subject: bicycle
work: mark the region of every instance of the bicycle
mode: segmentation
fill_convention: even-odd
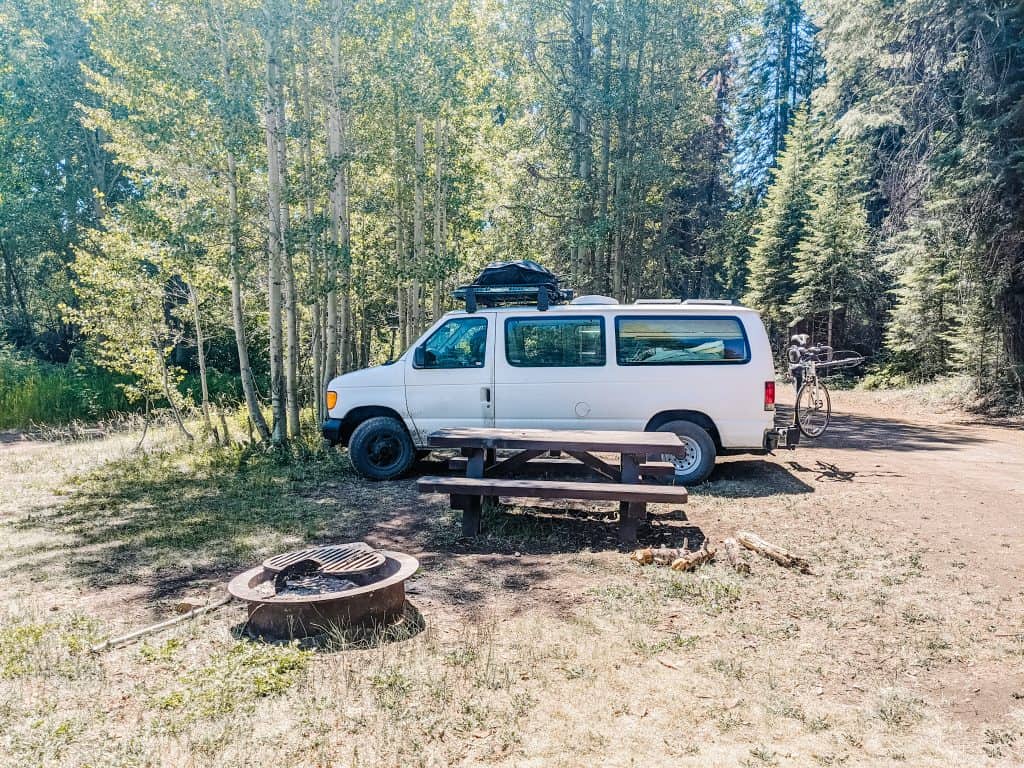
[[[827,430],[831,416],[831,405],[829,391],[819,376],[819,369],[834,370],[853,367],[864,361],[864,356],[845,351],[834,352],[831,347],[823,346],[807,349],[807,358],[799,363],[803,370],[803,381],[797,393],[794,409],[794,417],[796,425],[802,434],[811,439],[819,437]],[[826,359],[819,359],[823,354]]]

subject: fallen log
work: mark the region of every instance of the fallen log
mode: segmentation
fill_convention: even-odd
[[[695,569],[704,563],[714,558],[716,551],[714,548],[708,548],[706,540],[704,546],[698,551],[689,553],[673,561],[670,566],[673,571],[686,571]]]
[[[728,562],[738,573],[745,574],[749,574],[751,570],[750,566],[743,557],[739,543],[734,537],[728,537],[723,542],[723,546]]]
[[[687,541],[684,540],[683,546],[678,548],[651,548],[637,549],[631,554],[630,559],[639,564],[644,565],[652,564],[665,565],[670,564],[676,560],[689,554],[687,547]]]
[[[805,559],[790,553],[782,548],[770,543],[753,533],[746,531],[737,531],[736,536],[737,541],[746,548],[771,560],[787,568],[794,568],[805,574],[811,573],[809,562]]]

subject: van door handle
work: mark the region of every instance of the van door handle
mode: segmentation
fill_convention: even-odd
[[[482,402],[483,402],[489,405],[491,402],[491,387],[481,387],[480,394]]]

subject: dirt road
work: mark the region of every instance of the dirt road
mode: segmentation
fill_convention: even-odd
[[[882,531],[895,527],[916,538],[938,562],[962,561],[981,582],[1012,590],[1021,590],[1024,571],[1024,424],[994,425],[960,414],[930,413],[907,396],[888,403],[876,393],[838,392],[834,397],[837,413],[827,433],[820,440],[808,441],[790,457],[782,453],[772,461],[813,486],[825,499],[853,495],[862,502],[845,513],[860,517],[864,525]]]

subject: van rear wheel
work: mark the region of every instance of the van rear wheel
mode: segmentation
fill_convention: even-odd
[[[358,472],[368,478],[376,480],[391,480],[408,472],[417,457],[415,447],[403,424],[395,418],[383,416],[371,418],[359,424],[352,433],[348,446],[350,460]]]
[[[717,453],[713,438],[704,428],[690,421],[678,420],[668,422],[658,427],[656,431],[675,433],[683,444],[685,451],[681,456],[666,454],[657,456],[656,460],[672,462],[676,467],[675,475],[665,479],[666,481],[685,486],[703,482],[713,470]]]

